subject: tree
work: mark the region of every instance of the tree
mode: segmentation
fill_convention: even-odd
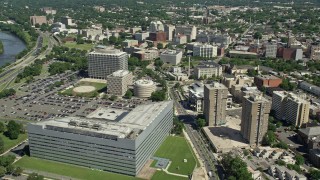
[[[3,133],[5,130],[5,126],[3,122],[0,122],[0,133]]]
[[[28,176],[27,180],[43,180],[44,178],[44,176],[40,175],[37,174],[37,173],[33,173]]]
[[[288,91],[292,91],[296,89],[297,87],[297,86],[295,83],[291,83],[289,79],[287,77],[285,80],[284,78],[281,84],[280,83],[280,88],[281,88]]]
[[[158,43],[157,46],[158,49],[163,49],[163,44],[162,43]]]
[[[175,134],[179,135],[182,134],[184,127],[183,123],[175,116],[174,115],[173,122],[173,126],[172,133]]]
[[[154,64],[156,67],[160,67],[164,64],[162,60],[158,59],[156,59]]]
[[[273,131],[269,130],[268,130],[265,136],[263,137],[262,144],[266,146],[269,146],[276,142],[276,137]]]
[[[117,42],[117,38],[115,36],[111,36],[109,39],[109,43],[112,44],[116,44]]]
[[[14,172],[15,168],[15,167],[11,164],[7,166],[6,169],[6,173],[8,174],[12,174]]]
[[[255,32],[253,36],[255,40],[256,39],[262,39],[262,35],[261,32]]]
[[[115,101],[117,98],[117,96],[113,95],[109,98],[111,101]]]
[[[233,179],[249,180],[253,180],[252,175],[248,170],[247,168],[247,164],[238,156],[234,156],[232,153],[222,154],[222,161],[221,161],[224,168],[227,176],[230,177],[234,177]]]
[[[10,120],[7,126],[7,133],[6,131],[7,136],[11,139],[17,139],[22,129],[22,125],[12,120]]]
[[[277,159],[275,163],[281,166],[285,166],[287,164],[282,160],[278,159],[278,161]]]
[[[13,170],[13,175],[16,176],[20,176],[22,174],[23,170],[21,167],[16,167],[18,168],[15,168],[14,172]]]
[[[129,89],[128,88],[127,92],[126,92],[124,97],[128,99],[131,99],[133,95],[132,91]]]
[[[309,172],[310,180],[319,180],[320,178],[320,171],[315,169],[313,169],[309,170]]]
[[[6,168],[2,166],[0,166],[0,177],[3,177],[6,173]]]
[[[296,154],[295,158],[296,162],[295,164],[297,165],[301,165],[304,164],[305,160],[303,156],[299,154]]]
[[[2,154],[4,151],[4,142],[2,138],[0,136],[0,153]]]
[[[196,120],[196,125],[197,123],[198,128],[201,128],[205,126],[206,124],[206,123],[205,119],[200,118]]]
[[[166,98],[166,92],[163,90],[158,90],[160,91],[156,91],[152,93],[150,98],[151,98],[152,101],[157,101],[155,102],[160,101],[164,101]]]

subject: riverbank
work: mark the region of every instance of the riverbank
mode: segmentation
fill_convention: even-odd
[[[0,55],[3,54],[4,50],[4,47],[2,41],[0,39]]]

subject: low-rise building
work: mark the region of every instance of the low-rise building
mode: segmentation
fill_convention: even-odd
[[[320,60],[320,45],[312,45],[310,48],[310,59],[315,60]]]
[[[182,44],[186,44],[187,42],[187,36],[183,35],[178,35],[173,38],[173,43],[177,45]]]
[[[205,62],[201,62],[198,66],[194,68],[194,74],[197,79],[204,78],[204,79],[214,77],[220,77],[222,74],[222,66],[218,64],[213,61],[203,61]]]
[[[273,165],[268,168],[268,172],[272,177],[283,180],[307,180],[307,179],[304,175],[300,174],[299,175],[296,171],[290,170],[287,168],[283,166],[275,165]]]
[[[87,29],[79,30],[79,32],[77,32],[88,40],[97,41],[104,40],[102,39],[106,37],[103,34],[102,29],[95,29],[91,28],[93,29]]]
[[[138,40],[132,40],[127,39],[121,43],[123,44],[122,45],[125,47],[137,46],[138,44]]]
[[[171,50],[167,50],[162,53],[161,52],[160,58],[164,63],[168,63],[173,65],[177,65],[181,62],[182,56],[182,51]]]
[[[303,90],[313,94],[319,97],[320,97],[320,87],[314,85],[304,81],[303,81],[299,83],[299,88]]]
[[[204,89],[204,84],[200,82],[196,82],[192,84],[189,89],[189,104],[191,108],[197,112],[203,112],[203,107]]]
[[[258,88],[267,87],[277,87],[282,83],[282,79],[272,75],[259,75],[254,77],[254,82],[257,86]]]
[[[140,51],[135,52],[131,55],[135,57],[137,57],[139,60],[146,61],[144,60],[148,61],[153,60],[159,57],[159,51],[157,50],[142,50]]]
[[[108,86],[107,91],[110,94],[121,96],[124,96],[128,89],[128,86],[133,84],[133,78],[132,73],[127,70],[118,70],[107,77]]]
[[[140,42],[142,42],[145,41],[148,37],[149,39],[149,33],[147,32],[142,32],[140,33],[135,33],[134,37],[136,37],[134,38]]]

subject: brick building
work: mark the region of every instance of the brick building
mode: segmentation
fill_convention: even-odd
[[[277,87],[282,83],[282,79],[272,75],[259,75],[254,78],[254,82],[258,88],[265,87]]]
[[[153,41],[157,41],[164,42],[166,41],[166,33],[163,31],[160,31],[156,32],[151,32],[149,35],[149,40]]]

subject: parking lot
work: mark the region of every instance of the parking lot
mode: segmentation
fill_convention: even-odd
[[[13,97],[0,100],[0,117],[18,119],[24,119],[34,121],[39,121],[52,118],[60,117],[75,116],[84,117],[99,107],[109,107],[129,110],[135,108],[136,105],[143,104],[150,102],[149,100],[131,98],[130,100],[120,98],[114,102],[107,99],[64,96],[59,94],[59,92],[77,83],[80,79],[74,71],[62,74],[48,77],[49,78],[38,80],[30,84],[22,86],[20,89],[22,96]],[[65,83],[58,87],[54,87],[53,84],[62,81]]]

